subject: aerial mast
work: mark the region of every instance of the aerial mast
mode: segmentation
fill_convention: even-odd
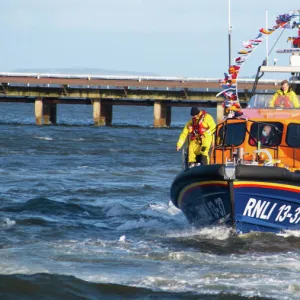
[[[231,18],[231,5],[230,0],[228,0],[228,46],[229,62],[229,67],[231,64],[231,35],[232,31]]]
[[[268,66],[269,54],[269,50],[268,39],[268,35],[266,35],[266,63],[265,61],[266,65],[267,66]],[[265,11],[266,15],[265,13],[266,25],[266,29],[268,29],[268,10],[266,9]]]

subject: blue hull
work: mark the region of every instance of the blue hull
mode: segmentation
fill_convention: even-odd
[[[251,231],[270,232],[280,232],[286,230],[300,230],[300,174],[289,174],[290,172],[286,170],[279,170],[272,168],[260,169],[261,173],[258,175],[258,170],[252,166],[250,168],[243,168],[236,171],[239,178],[229,179],[224,177],[224,167],[220,166],[205,166],[181,173],[174,181],[171,188],[171,198],[174,205],[181,209],[189,222],[196,227],[202,227],[223,224],[230,226],[235,229],[236,233],[247,233]],[[271,176],[266,176],[268,171]],[[281,176],[283,180],[278,180]],[[263,180],[261,177],[268,178]]]
[[[275,232],[279,232],[283,230],[300,230],[300,187],[292,184],[284,184],[265,182],[236,182],[234,185],[234,216],[236,229],[238,233],[242,233],[252,231]]]
[[[232,224],[232,214],[230,196],[228,192],[228,186],[227,182],[210,181],[206,182],[195,183],[187,186],[180,195],[178,201],[179,208],[181,209],[190,223],[197,227],[220,224]]]

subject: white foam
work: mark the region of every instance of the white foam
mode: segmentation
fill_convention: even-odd
[[[37,262],[36,258],[31,260],[31,252],[27,252],[24,260],[24,252],[20,261],[16,260],[14,252],[7,248],[1,253],[3,259],[8,253],[11,257],[8,261],[1,259],[0,268],[4,270],[1,274],[14,274],[18,272],[25,274],[32,274],[38,272],[53,272],[68,275],[72,275],[90,282],[106,282],[130,285],[175,292],[189,292],[195,294],[209,294],[230,293],[241,294],[241,296],[250,297],[259,296],[280,299],[299,299],[300,287],[298,281],[298,270],[293,268],[298,256],[286,253],[279,255],[263,255],[259,253],[251,255],[221,255],[186,250],[170,252],[169,248],[154,248],[161,245],[141,242],[143,244],[127,243],[127,236],[120,235],[112,241],[102,240],[86,239],[82,241],[74,240],[63,240],[45,244],[39,253],[48,259]],[[101,267],[105,258],[106,268],[84,268],[84,263],[94,264],[94,255],[99,255]],[[133,257],[141,265],[143,259],[147,259],[142,275],[137,269],[137,265],[129,263]],[[55,251],[50,250],[52,256],[48,257],[49,247],[53,247]],[[116,259],[120,259],[120,267],[115,264]],[[78,260],[83,264],[73,263]],[[146,252],[151,254],[146,257]],[[165,262],[166,256],[169,261]]]
[[[3,228],[8,229],[14,226],[16,223],[15,221],[8,218],[4,218],[2,225]]]
[[[181,210],[179,209],[175,206],[173,204],[170,200],[169,203],[168,208],[167,210],[169,214],[174,215],[182,214]]]
[[[186,290],[186,286],[189,285],[188,281],[186,280],[173,279],[167,278],[160,276],[155,277],[151,276],[143,278],[140,283],[142,285],[140,286],[152,288],[154,286],[163,290],[170,291],[176,291],[178,292]]]
[[[122,152],[122,149],[118,148],[110,148],[109,151],[112,152]]]
[[[117,203],[106,212],[106,214],[108,217],[112,217],[121,216],[127,214],[129,214],[131,212],[130,209],[121,204]]]
[[[139,281],[139,285],[143,287],[147,287],[151,288],[155,287],[165,291],[184,292],[196,292],[200,294],[210,294],[229,293],[240,294],[245,297],[253,297],[255,296],[280,299],[298,299],[299,293],[299,286],[294,283],[287,285],[287,281],[279,278],[274,279],[267,275],[257,274],[238,273],[232,270],[231,272],[225,272],[215,271],[211,269],[207,270],[197,269],[196,267],[182,272],[173,270],[163,270],[167,273],[171,273],[173,275],[168,277],[163,275],[157,276],[146,276]]]
[[[220,240],[225,240],[229,238],[231,234],[231,228],[227,227],[217,226],[215,227],[206,227],[201,229],[197,229],[192,227],[191,228],[184,231],[177,232],[173,232],[168,235],[168,237],[172,237],[176,238],[183,237],[187,237],[198,236],[202,238]]]
[[[150,206],[144,211],[142,213],[145,217],[145,215],[147,216],[158,217],[170,220],[171,219],[172,219],[174,215],[170,214],[168,210],[168,207],[165,205],[154,204],[150,204]]]
[[[23,274],[30,275],[38,273],[48,273],[48,270],[41,268],[35,267],[31,264],[27,266],[18,264],[14,264],[14,261],[10,261],[9,264],[0,264],[1,274],[9,275],[18,274]]]
[[[124,235],[119,238],[119,242],[125,242],[126,238],[126,236]]]
[[[300,230],[285,230],[284,232],[276,234],[279,236],[282,236],[286,238],[289,237],[300,237]]]
[[[298,284],[297,284],[293,283],[295,284],[290,284],[288,287],[288,291],[295,295],[296,295],[300,296],[300,285]]]
[[[139,228],[160,228],[162,227],[162,223],[156,220],[145,221],[145,219],[141,219],[137,221],[133,220],[128,221],[121,225],[116,228],[119,230],[129,230]]]
[[[231,230],[233,230],[229,227],[217,226],[215,227],[207,227],[199,230],[199,235],[202,236],[206,238],[220,240],[225,240],[229,238],[231,234]]]
[[[157,211],[161,213],[172,215],[172,216],[177,215],[182,213],[180,209],[176,208],[171,201],[170,199],[168,205],[164,204],[150,204],[150,208],[155,211]]]
[[[50,137],[43,137],[37,136],[34,138],[42,140],[51,141],[54,139]]]

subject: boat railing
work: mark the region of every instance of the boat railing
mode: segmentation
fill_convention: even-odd
[[[279,122],[266,122],[242,119],[238,118],[239,119],[227,119],[217,125],[214,135],[214,145],[212,146],[211,163],[220,163],[226,165],[235,165],[239,164],[273,166],[279,164],[295,169],[300,168],[299,159],[299,155],[300,147],[296,146],[286,145],[282,143],[283,125]],[[262,129],[266,125],[272,127],[273,139],[273,144],[265,145],[260,141]],[[189,143],[188,139],[182,148],[182,169],[185,170],[189,168],[188,157],[188,147]],[[291,161],[286,165],[281,160],[286,161],[281,154],[279,158],[279,148],[282,154],[283,149],[291,149],[286,157]],[[243,126],[235,128],[229,128],[233,124],[239,124]],[[248,122],[252,123],[251,127],[246,125]],[[253,129],[253,123],[258,127]],[[220,154],[216,154],[221,150],[221,159]],[[299,137],[295,136],[295,140]]]
[[[183,170],[189,169],[188,168],[188,147],[189,141],[187,140],[184,144],[182,148],[182,152],[181,165]]]
[[[286,149],[291,149],[292,151],[292,165],[290,167],[294,169],[300,169],[300,164],[296,164],[297,160],[297,150],[300,151],[300,147],[293,147],[285,145],[280,145],[281,148]]]

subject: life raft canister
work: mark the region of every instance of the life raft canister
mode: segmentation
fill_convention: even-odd
[[[198,120],[195,118],[192,119],[192,125],[189,126],[190,140],[194,140],[199,136],[200,136],[205,133],[208,129],[208,127],[205,127],[203,124],[204,119],[206,114],[206,111],[202,110],[202,113],[200,119]]]
[[[279,95],[276,100],[274,104],[275,107],[292,108],[293,108],[293,105],[288,95]]]

